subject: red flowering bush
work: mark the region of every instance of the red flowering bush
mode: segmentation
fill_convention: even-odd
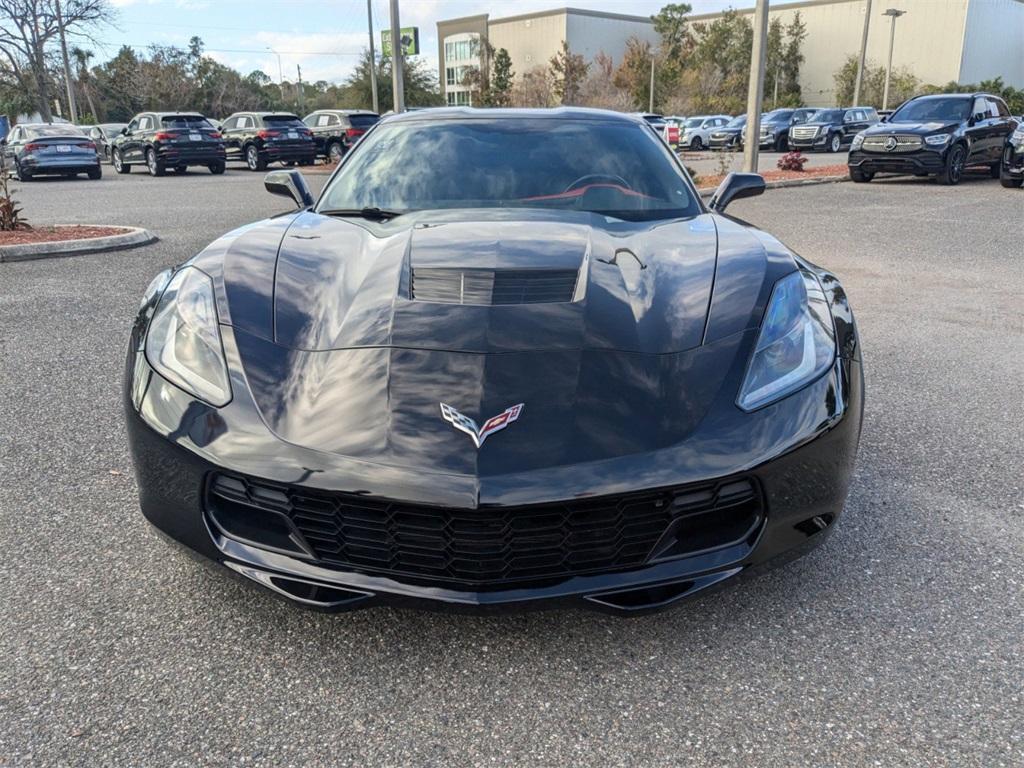
[[[777,168],[784,171],[790,171],[803,172],[805,164],[808,158],[804,157],[799,151],[794,151],[787,153],[780,158],[777,163]]]

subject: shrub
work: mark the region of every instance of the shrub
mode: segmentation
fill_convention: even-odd
[[[0,231],[10,231],[30,229],[28,223],[21,215],[21,208],[14,199],[9,189],[6,169],[0,169]]]
[[[684,166],[694,185],[697,186],[699,183],[700,177],[697,171],[693,168],[689,166]]]
[[[777,162],[777,168],[786,171],[790,171],[803,172],[805,163],[807,162],[807,158],[802,155],[799,151],[785,153]]]

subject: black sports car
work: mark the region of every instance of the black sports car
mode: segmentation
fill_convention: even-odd
[[[454,108],[396,115],[376,124],[341,164],[315,202],[297,170],[268,173],[268,190],[295,198],[300,210],[230,232],[178,268],[157,276],[141,302],[126,361],[125,402],[143,514],[169,537],[280,594],[318,609],[345,610],[387,602],[474,609],[565,603],[624,613],[660,608],[757,568],[799,556],[829,535],[844,505],[860,432],[863,385],[857,332],[845,292],[834,275],[793,254],[774,237],[721,213],[732,199],[764,191],[760,176],[732,174],[706,208],[673,152],[642,119],[592,110],[475,110]]]

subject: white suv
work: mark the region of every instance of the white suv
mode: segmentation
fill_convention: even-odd
[[[682,129],[683,133],[680,137],[680,147],[692,150],[701,150],[710,145],[710,135],[712,131],[726,125],[732,118],[727,115],[707,115],[692,117],[686,120]]]

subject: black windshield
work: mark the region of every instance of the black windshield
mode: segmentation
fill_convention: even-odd
[[[945,97],[918,99],[906,103],[889,118],[889,122],[927,122],[932,121],[945,122],[966,120],[969,116],[972,98],[959,97]]]
[[[775,110],[764,115],[763,122],[768,123],[787,123],[793,114],[793,110]]]
[[[373,126],[381,118],[374,114],[358,114],[356,115],[349,115],[349,121],[354,128],[367,129]]]
[[[809,122],[832,123],[841,123],[843,120],[843,112],[840,110],[835,110],[825,109],[823,110],[819,110],[812,114],[809,119]]]
[[[372,207],[395,211],[491,207],[514,208],[530,207],[591,211],[630,220],[662,219],[697,214],[701,209],[667,147],[642,126],[628,122],[517,117],[500,119],[476,118],[400,122],[379,126],[362,141],[322,196],[318,210],[358,210]]]

